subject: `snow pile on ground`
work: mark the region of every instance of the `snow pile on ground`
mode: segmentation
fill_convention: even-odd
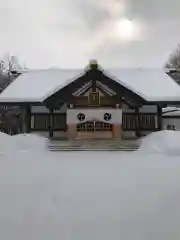
[[[9,135],[4,133],[0,132],[0,154],[12,154],[17,151],[45,151],[49,149],[47,147],[48,143],[48,139],[44,137],[36,135],[30,134],[20,134],[12,136]]]
[[[142,137],[141,145],[139,149],[139,152],[150,153],[159,153],[166,154],[172,156],[172,155],[176,156],[180,156],[180,131],[179,131],[163,130],[165,131],[161,131],[153,133],[152,133],[143,138]]]
[[[0,159],[0,190],[1,194],[0,203],[0,239],[5,240],[77,240],[110,240],[163,240],[180,239],[180,210],[179,206],[180,198],[180,164],[179,157],[173,157],[149,155],[138,155],[131,153],[124,154],[117,152],[109,152],[103,153],[97,152],[61,153],[48,155],[41,153],[37,154],[30,152],[15,152],[14,157],[10,156],[6,156]]]
[[[12,136],[15,149],[29,151],[29,150],[34,151],[44,151],[48,150],[47,145],[48,147],[48,139],[44,137],[33,134],[20,134]]]
[[[1,132],[0,133],[0,155],[7,152],[11,149],[12,145],[12,141],[10,140],[12,140],[11,136],[5,133]]]

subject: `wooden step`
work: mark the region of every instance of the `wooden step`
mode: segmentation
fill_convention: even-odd
[[[113,140],[107,141],[109,140],[103,141],[98,140],[84,141],[77,140],[73,142],[65,141],[51,141],[48,147],[50,151],[136,151],[139,147],[139,142],[135,140],[127,141],[111,141]]]

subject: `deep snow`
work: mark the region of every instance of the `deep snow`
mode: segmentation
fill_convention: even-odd
[[[151,153],[155,154],[159,153],[161,154],[165,154],[169,156],[180,156],[180,131],[165,130],[157,132],[153,133],[152,133],[141,139],[141,143],[142,142],[140,147],[139,152],[146,154]]]
[[[11,154],[5,154],[0,156],[0,190],[1,194],[0,201],[0,239],[5,240],[77,240],[121,240],[180,240],[180,210],[179,206],[180,198],[180,162],[179,157],[172,157],[162,154],[130,153],[110,152],[102,153],[98,152],[78,153],[69,152],[65,153],[53,153],[33,150],[21,151],[16,150]]]
[[[11,136],[7,134],[0,132],[0,155],[7,154],[14,154],[14,152],[21,151],[30,151],[37,152],[41,151],[45,152],[49,149],[47,149],[48,143],[49,140],[47,138],[33,134],[19,134]]]

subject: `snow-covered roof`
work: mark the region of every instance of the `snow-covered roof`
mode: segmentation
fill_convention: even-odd
[[[163,116],[180,116],[180,107],[172,107],[170,106],[162,109]]]
[[[164,113],[163,116],[180,116],[180,108],[179,110],[171,112]]]
[[[177,106],[168,106],[164,108],[162,108],[162,112],[163,114],[171,112],[179,111],[180,109],[179,105]]]
[[[84,70],[71,70],[67,69],[63,70],[59,69],[49,69],[45,70],[38,70],[28,71],[19,76],[16,80],[9,85],[0,95],[0,102],[41,102],[54,93],[59,90],[63,88],[73,81],[79,77],[84,74]],[[138,68],[134,69],[130,69],[108,69],[104,71],[104,75],[105,74],[125,87],[129,89],[140,96],[144,99],[148,101],[168,101],[166,102],[180,101],[180,89],[179,85],[172,80],[167,74],[163,72],[163,69],[144,69]]]
[[[172,112],[175,111],[179,110],[177,106],[168,106],[164,108],[162,108],[162,113]]]
[[[152,101],[165,101],[169,102],[174,101],[180,101],[180,86],[174,81],[165,73],[164,74],[163,69],[149,69],[136,68],[132,69],[109,69],[104,73],[125,87],[129,89],[140,96],[144,99],[151,102]]]
[[[83,70],[70,70],[52,69],[49,69],[45,70],[36,70],[28,71],[24,73],[15,79],[0,95],[0,102],[41,102],[54,93],[67,85],[78,78],[79,76],[83,74]]]

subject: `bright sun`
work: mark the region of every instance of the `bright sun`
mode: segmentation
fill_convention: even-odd
[[[125,41],[129,41],[133,40],[138,37],[139,33],[138,25],[136,24],[132,21],[128,19],[124,18],[125,19],[121,19],[117,21],[115,25],[115,29],[114,29],[116,37],[120,39]]]

